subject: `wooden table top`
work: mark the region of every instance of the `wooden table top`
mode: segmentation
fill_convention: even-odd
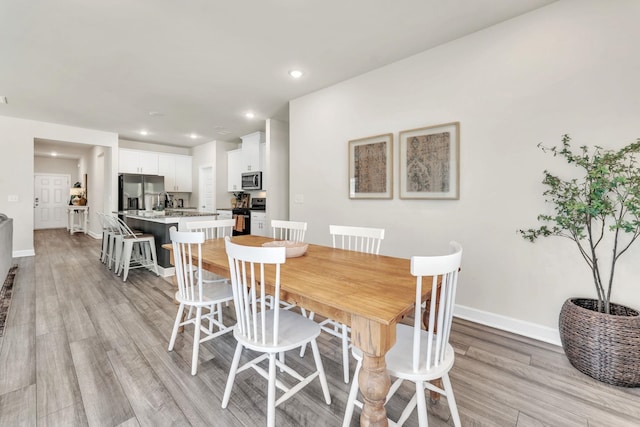
[[[416,279],[410,273],[410,260],[379,255],[369,254],[310,244],[304,256],[293,258],[287,258],[286,262],[281,268],[281,298],[324,316],[351,325],[351,316],[356,315],[383,325],[394,325],[414,307]],[[206,240],[202,247],[202,260],[204,269],[229,278],[229,267],[223,239]],[[250,246],[259,246],[274,239],[250,235],[231,237],[234,243]],[[423,280],[424,296],[430,292],[430,280]],[[164,244],[163,248],[171,250],[171,244]]]

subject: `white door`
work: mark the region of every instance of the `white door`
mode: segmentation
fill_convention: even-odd
[[[199,208],[204,211],[211,212],[215,212],[216,208],[215,203],[215,181],[212,166],[207,166],[205,167],[201,167],[199,171]]]
[[[34,178],[34,229],[62,228],[66,227],[68,222],[67,211],[70,196],[69,192],[70,188],[70,175],[36,174]]]

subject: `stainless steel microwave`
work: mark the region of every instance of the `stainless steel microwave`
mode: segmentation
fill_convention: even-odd
[[[242,190],[262,190],[262,172],[247,172],[242,174]]]

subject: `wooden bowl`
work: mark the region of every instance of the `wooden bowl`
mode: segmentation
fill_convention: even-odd
[[[261,244],[265,247],[286,247],[286,257],[288,258],[299,257],[305,254],[309,244],[303,242],[285,241],[272,241]]]

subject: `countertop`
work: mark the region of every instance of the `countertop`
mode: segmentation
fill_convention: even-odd
[[[117,213],[128,217],[155,222],[166,223],[175,223],[184,218],[213,217],[217,217],[218,213],[209,212],[205,212],[189,209],[168,209],[161,211],[145,211],[141,210],[135,211],[122,211]]]

